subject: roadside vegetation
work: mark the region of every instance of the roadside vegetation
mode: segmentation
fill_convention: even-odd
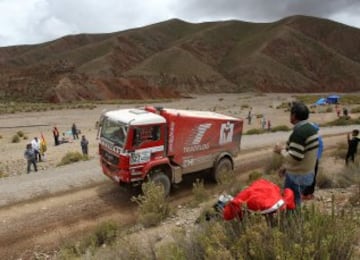
[[[150,181],[142,184],[142,188],[143,194],[138,195],[133,197],[132,200],[138,204],[139,208],[139,215],[138,219],[139,223],[145,227],[149,227],[156,226],[164,220],[169,216],[171,212],[168,199],[164,195],[164,191],[162,185],[157,185],[153,182]]]
[[[243,134],[247,135],[262,134],[264,133],[275,132],[283,131],[286,132],[291,130],[292,129],[285,125],[279,125],[271,128],[270,131],[266,129],[260,128],[253,128],[248,130]]]
[[[17,131],[17,133],[13,135],[11,139],[11,143],[19,143],[23,138],[23,140],[27,140],[28,138],[29,137],[25,135],[23,131],[19,130],[21,131]]]
[[[82,109],[87,109],[91,110],[96,108],[99,104],[114,104],[118,105],[125,104],[143,104],[161,102],[171,102],[171,99],[165,99],[143,100],[122,99],[124,100],[115,99],[117,100],[90,101],[85,102],[80,101],[72,103],[40,103],[18,102],[2,102],[0,105],[0,114],[12,114],[22,112],[35,112],[57,110],[61,110]]]
[[[61,166],[73,163],[80,161],[90,160],[89,159],[89,157],[80,153],[81,152],[68,152],[63,156],[61,160],[57,165],[57,166]]]
[[[360,124],[360,117],[358,118],[345,117],[341,117],[329,122],[328,122],[322,125],[325,126],[336,126],[349,125],[353,125]]]
[[[201,208],[200,217],[191,225],[174,226],[159,238],[149,235],[151,231],[148,227],[160,226],[171,215],[168,200],[163,196],[161,187],[147,182],[143,194],[133,199],[139,205],[138,214],[138,223],[145,228],[138,236],[139,228],[106,229],[103,234],[111,240],[95,239],[99,233],[98,229],[91,235],[78,242],[63,246],[57,255],[61,259],[85,258],[90,259],[180,259],[188,260],[197,259],[355,259],[359,257],[359,252],[355,250],[359,242],[360,230],[360,174],[360,163],[349,165],[337,174],[335,179],[327,176],[325,171],[320,168],[318,179],[318,189],[324,189],[338,187],[356,186],[348,200],[341,207],[337,204],[334,194],[326,209],[314,203],[304,204],[300,211],[292,212],[278,212],[271,224],[262,216],[258,214],[245,214],[243,220],[223,221],[219,215],[206,220],[205,216],[210,213],[214,215],[213,203],[201,180],[196,180],[193,185],[193,201],[187,205],[192,208],[196,205]],[[266,178],[278,184],[284,180],[279,179],[277,172],[282,162],[279,156],[274,155],[268,162],[263,171],[254,171],[248,174],[248,181],[224,182],[215,188],[215,192],[227,191],[233,196],[246,185],[259,178]],[[344,149],[344,144],[340,144],[336,151]],[[329,156],[338,156],[337,152]]]
[[[341,95],[340,100],[340,104],[345,105],[349,105],[360,104],[360,95],[352,94],[347,94],[345,95]],[[296,98],[296,99],[306,104],[313,104],[319,99],[323,97],[326,97],[326,95],[298,95],[294,97]]]

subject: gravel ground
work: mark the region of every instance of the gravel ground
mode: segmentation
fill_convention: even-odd
[[[38,197],[47,196],[61,192],[65,192],[74,189],[93,185],[108,181],[110,186],[110,180],[102,174],[97,156],[93,156],[95,157],[88,161],[79,162],[61,167],[51,168],[34,173],[4,178],[0,178],[0,207],[15,203],[37,198]],[[282,143],[286,141],[289,133],[285,132],[272,133],[259,135],[247,135],[243,136],[241,145],[243,151],[250,149],[259,148],[273,145],[278,142]],[[321,135],[329,135],[350,132],[355,126],[325,127],[321,129]],[[344,133],[344,141],[347,139]]]

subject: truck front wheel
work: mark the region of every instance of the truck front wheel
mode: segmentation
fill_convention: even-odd
[[[232,178],[233,174],[233,169],[232,162],[227,158],[222,158],[215,167],[213,171],[213,179],[218,183],[222,183],[230,181],[233,181],[229,178]]]
[[[162,172],[157,172],[155,173],[150,175],[150,181],[151,181],[158,185],[162,186],[164,191],[164,195],[165,197],[169,195],[170,194],[171,184],[170,180],[167,175]]]

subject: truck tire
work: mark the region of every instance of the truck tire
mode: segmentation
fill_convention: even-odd
[[[164,191],[164,196],[166,197],[170,194],[171,184],[170,180],[167,175],[162,172],[157,172],[155,173],[150,175],[150,181],[154,182],[155,184],[160,185],[163,187]]]
[[[222,183],[233,175],[233,166],[231,161],[227,158],[223,158],[218,162],[213,171],[213,179],[218,183]]]

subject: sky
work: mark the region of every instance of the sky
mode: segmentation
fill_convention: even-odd
[[[194,23],[209,21],[235,20],[255,22],[272,22],[288,16],[299,14],[326,18],[355,27],[360,28],[360,0],[0,0],[0,47],[28,44],[35,44],[53,40],[63,36],[84,33],[107,33],[139,27],[175,18]]]

